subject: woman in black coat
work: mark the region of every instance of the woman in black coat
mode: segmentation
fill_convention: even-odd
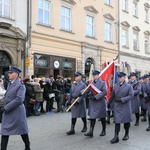
[[[45,80],[46,84],[42,87],[44,87],[44,91],[43,96],[46,101],[46,113],[48,114],[52,114],[53,99],[53,97],[51,97],[50,99],[49,94],[52,93],[52,85],[49,78],[46,78]]]
[[[30,103],[30,99],[34,99],[34,91],[32,85],[30,83],[30,79],[28,78],[24,80],[24,83],[26,88],[25,99],[26,113],[27,117],[35,115],[34,114],[34,104],[32,104]]]

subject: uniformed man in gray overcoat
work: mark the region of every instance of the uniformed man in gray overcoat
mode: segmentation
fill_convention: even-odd
[[[11,67],[8,74],[10,82],[8,86],[7,90],[5,94],[4,100],[6,103],[6,104],[2,109],[1,107],[1,112],[3,112],[3,116],[1,128],[1,136],[2,134],[1,141],[1,150],[6,150],[7,148],[8,140],[10,135],[21,135],[22,139],[25,144],[25,150],[31,150],[30,148],[30,144],[29,140],[28,133],[29,132],[27,124],[26,117],[25,107],[23,103],[25,98],[25,92],[26,90],[24,84],[20,82],[19,75],[21,72],[22,71],[15,67]],[[13,150],[13,147],[12,148]]]
[[[143,77],[141,85],[141,92],[139,98],[140,96],[140,102],[143,113],[143,118],[141,120],[142,122],[146,122],[147,121],[146,117],[147,109],[147,104],[145,102],[145,97],[147,97],[146,86],[149,79],[149,75],[145,74]]]
[[[115,134],[114,138],[110,141],[113,145],[113,143],[118,143],[119,141],[120,124],[122,123],[124,124],[125,134],[122,140],[128,140],[129,138],[129,131],[130,123],[132,120],[132,115],[131,100],[133,99],[134,93],[132,86],[130,84],[126,83],[125,78],[126,74],[122,72],[121,72],[119,73],[118,74],[118,79],[119,81],[114,87],[111,97],[109,101],[109,105],[110,104],[114,101],[114,112],[115,130]]]
[[[102,126],[102,131],[100,135],[101,136],[105,136],[106,134],[106,101],[105,97],[107,93],[106,85],[105,81],[101,80],[99,76],[100,72],[96,70],[95,70],[92,72],[93,78],[94,79],[92,83],[99,91],[99,93],[94,93],[92,89],[90,90],[91,94],[89,104],[89,110],[88,114],[90,117],[90,127],[89,132],[84,135],[86,136],[93,137],[93,132],[95,125],[96,119],[99,119],[100,118]]]
[[[86,84],[82,81],[82,74],[79,72],[75,72],[75,84],[74,82],[71,86],[70,95],[68,102],[69,104],[73,103],[76,98],[80,97],[79,99],[71,109],[72,118],[71,121],[71,127],[70,131],[66,132],[67,135],[70,135],[75,134],[75,126],[77,118],[81,118],[83,122],[83,130],[82,128],[81,132],[86,132],[87,128],[86,113],[86,107],[85,98],[83,94],[82,96],[82,91],[86,88]]]
[[[148,110],[148,123],[149,125],[147,129],[146,130],[146,131],[150,131],[150,79],[147,83],[146,88],[147,97],[145,97],[146,102]]]
[[[130,75],[130,81],[128,83],[132,85],[134,93],[134,96],[132,100],[131,101],[132,109],[132,113],[135,114],[136,120],[135,124],[133,125],[138,126],[139,124],[139,112],[140,102],[139,95],[141,91],[141,85],[137,80],[137,76],[135,72],[131,72]]]

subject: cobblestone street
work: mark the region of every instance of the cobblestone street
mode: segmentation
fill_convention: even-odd
[[[121,141],[117,144],[110,144],[110,140],[113,138],[114,134],[114,125],[111,119],[111,124],[107,126],[107,135],[103,137],[100,137],[99,135],[101,131],[101,122],[97,121],[96,126],[94,132],[94,136],[93,138],[89,138],[85,137],[83,133],[80,132],[82,128],[82,123],[81,119],[77,119],[76,130],[76,134],[71,136],[67,136],[66,133],[70,128],[70,112],[66,113],[55,113],[51,115],[44,115],[46,114],[36,117],[31,117],[27,118],[30,131],[29,135],[30,135],[31,146],[32,150],[80,150],[78,149],[85,150],[139,150],[149,150],[150,148],[150,141],[149,143],[150,136],[150,132],[146,132],[145,130],[149,123],[145,122],[144,123],[140,122],[140,127],[135,127],[133,122],[130,129],[130,139],[127,141],[122,141],[122,137],[124,136],[124,130],[122,125],[121,127],[121,131],[119,136]],[[8,150],[24,150],[24,145],[22,141],[20,136],[10,136],[10,139],[8,145]],[[88,127],[90,125],[88,120]]]

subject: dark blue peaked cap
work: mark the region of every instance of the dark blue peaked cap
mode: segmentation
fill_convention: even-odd
[[[131,71],[130,76],[136,76],[137,78],[137,74],[135,72],[132,72]]]
[[[8,73],[11,72],[15,72],[19,74],[21,73],[21,70],[15,67],[10,67],[8,71]]]
[[[99,71],[95,70],[92,72],[92,75],[99,75],[101,73]]]
[[[123,72],[119,72],[117,76],[120,77],[125,77],[127,75]]]
[[[78,72],[75,72],[74,76],[82,76],[82,73]]]
[[[150,77],[148,74],[145,74],[143,77],[143,79],[148,78]]]

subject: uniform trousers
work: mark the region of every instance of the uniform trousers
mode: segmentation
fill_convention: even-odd
[[[9,138],[9,136],[7,135],[2,135],[1,140],[1,150],[7,150],[7,146]],[[20,136],[23,138],[22,139],[25,144],[25,150],[30,150],[30,143],[28,134],[24,134]]]

